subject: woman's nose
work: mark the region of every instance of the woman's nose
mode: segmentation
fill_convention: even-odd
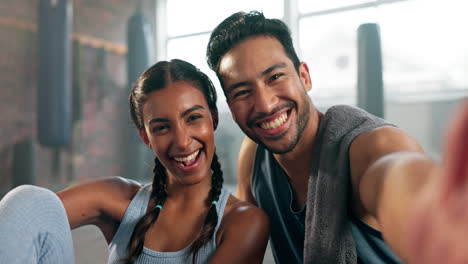
[[[179,127],[181,128],[176,128],[175,131],[173,139],[174,144],[178,149],[182,150],[187,148],[190,144],[192,139],[191,135],[190,130],[184,127]]]

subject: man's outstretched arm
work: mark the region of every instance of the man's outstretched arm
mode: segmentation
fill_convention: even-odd
[[[462,246],[468,234],[468,198],[468,169],[467,165],[468,135],[468,106],[466,102],[458,114],[447,136],[447,142],[444,157],[442,164],[436,162],[423,154],[416,141],[397,128],[381,128],[359,136],[352,145],[350,152],[355,212],[360,212],[362,217],[368,216],[377,220],[385,240],[394,251],[407,263],[468,263],[468,250]]]

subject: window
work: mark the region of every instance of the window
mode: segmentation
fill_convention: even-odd
[[[169,37],[173,37],[200,32],[205,32],[210,31],[224,19],[233,13],[240,11],[245,11],[256,10],[263,11],[266,16],[280,18],[283,14],[283,0],[238,0],[234,1],[226,0],[201,0],[197,1],[177,0],[167,0],[168,33]]]
[[[384,83],[388,93],[397,96],[425,92],[435,92],[468,89],[468,36],[465,32],[468,19],[464,13],[468,6],[464,1],[415,0],[413,1],[406,1],[379,7],[379,22],[382,34],[384,73]]]
[[[299,0],[298,4],[300,12],[303,13],[316,12],[326,10],[346,7],[371,2],[375,2],[375,0],[311,0]]]
[[[360,24],[372,22],[376,22],[376,12],[375,8],[366,8],[353,11],[334,13],[329,15],[317,16],[309,16],[300,20],[299,29],[299,36],[302,59],[308,64],[311,75],[313,86],[311,93],[312,98],[332,99],[336,101],[345,98],[354,98],[356,94],[357,58],[357,29]]]
[[[348,98],[345,102],[354,103],[356,95],[357,72],[357,38],[357,27],[363,23],[374,22],[379,24],[381,36],[384,76],[384,88],[388,98],[409,97],[413,94],[426,95],[445,95],[449,92],[468,92],[468,86],[468,35],[462,33],[468,20],[464,13],[468,6],[465,1],[419,0],[335,0],[319,1],[299,0],[299,40],[302,59],[308,63],[314,86],[310,96],[332,103]]]

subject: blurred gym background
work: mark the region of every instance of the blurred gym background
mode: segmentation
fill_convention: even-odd
[[[232,120],[217,79],[205,63],[205,51],[210,31],[227,16],[238,11],[261,10],[268,17],[283,19],[291,29],[300,59],[308,63],[314,85],[310,94],[315,104],[323,111],[335,104],[357,105],[396,124],[417,138],[427,153],[436,159],[440,158],[443,146],[442,140],[446,126],[457,104],[468,95],[468,37],[466,33],[468,3],[461,0],[199,0],[0,0],[0,197],[19,184],[35,184],[57,191],[75,183],[106,176],[117,175],[134,179],[143,183],[151,181],[153,161],[152,154],[141,143],[129,118],[127,98],[131,85],[142,71],[159,60],[177,58],[191,62],[208,74],[217,87],[219,96],[220,124],[216,134],[217,151],[223,167],[226,185],[235,190],[237,153],[243,135]],[[96,228],[87,227],[75,232],[77,263],[106,263],[106,245]],[[271,263],[271,255],[267,255],[265,263]]]

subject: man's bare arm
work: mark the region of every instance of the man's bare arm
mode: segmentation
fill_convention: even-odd
[[[392,127],[384,127],[366,133],[357,138],[351,147],[350,154],[353,188],[353,202],[355,214],[382,231],[384,238],[390,247],[405,261],[406,257],[404,252],[405,244],[401,235],[404,229],[405,219],[408,219],[409,211],[413,205],[412,202],[424,184],[427,177],[427,171],[432,169],[433,162],[424,154],[416,141],[400,129]]]
[[[384,238],[390,246],[405,263],[468,263],[468,247],[465,242],[468,229],[468,100],[463,105],[457,113],[447,134],[444,156],[441,163],[432,160],[424,154],[416,150],[411,149],[411,139],[407,136],[395,134],[381,135],[377,137],[378,141],[383,138],[386,143],[372,150],[377,153],[407,144],[408,149],[399,151],[392,151],[371,161],[361,175],[354,174],[353,187],[358,188],[359,198],[366,212],[376,217],[383,233]],[[368,138],[368,149],[381,144],[372,144],[372,138]],[[372,160],[372,155],[367,157]]]
[[[247,137],[245,137],[241,145],[239,153],[238,166],[238,183],[236,193],[236,197],[242,200],[247,201],[253,204],[256,204],[255,198],[253,196],[251,190],[251,181],[254,161],[256,148],[257,144]]]

